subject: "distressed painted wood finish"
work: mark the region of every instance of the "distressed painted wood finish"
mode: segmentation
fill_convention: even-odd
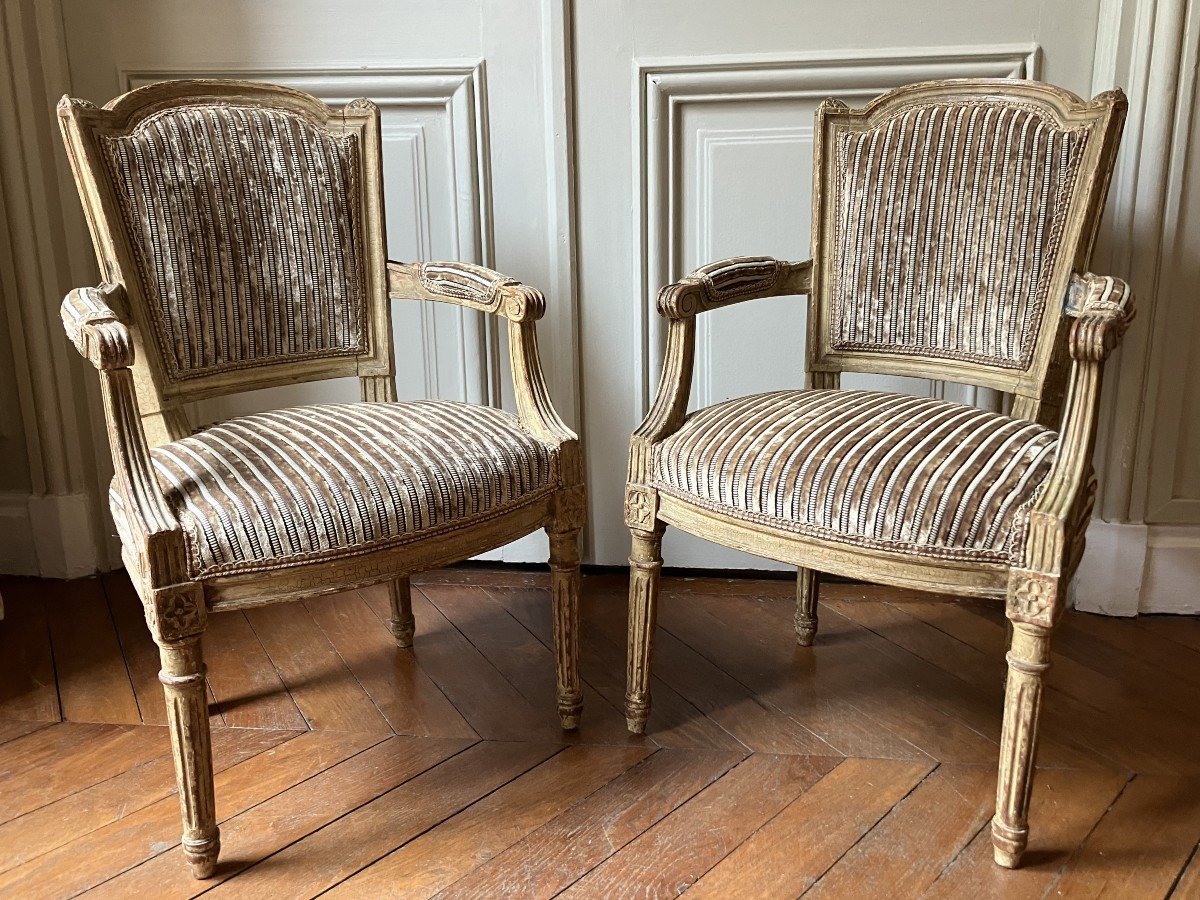
[[[1123,281],[1086,272],[1106,193],[1125,111],[1124,97],[1116,90],[1086,102],[1061,89],[1035,82],[965,80],[925,83],[891,91],[858,111],[832,100],[818,107],[815,129],[813,261],[796,264],[764,257],[743,257],[712,263],[660,291],[658,309],[668,323],[665,360],[657,396],[631,439],[624,517],[633,535],[629,600],[627,717],[630,730],[644,731],[649,710],[650,666],[662,532],[667,524],[734,549],[747,551],[798,567],[794,627],[799,645],[811,646],[817,630],[816,602],[819,573],[824,572],[906,588],[1004,601],[1012,629],[993,832],[995,862],[1010,869],[1019,865],[1029,837],[1028,813],[1050,635],[1062,611],[1065,588],[1081,557],[1096,487],[1090,468],[1103,363],[1133,317],[1132,295]],[[1013,417],[1058,426],[1060,448],[1029,513],[1020,566],[857,546],[787,529],[733,511],[661,492],[653,485],[656,448],[684,426],[691,387],[697,316],[713,308],[781,294],[809,295],[807,389],[838,390],[842,371],[919,376],[999,389],[1013,394]],[[994,100],[1038,111],[1058,128],[1084,138],[1060,224],[1061,247],[1047,275],[1049,290],[1034,334],[1023,336],[1031,350],[1024,366],[896,352],[880,348],[838,349],[833,343],[833,241],[840,212],[834,199],[839,137],[863,133],[912,108],[941,104],[986,105]],[[1061,422],[1046,422],[1061,410]]]
[[[122,555],[144,606],[151,633],[158,644],[183,815],[185,852],[198,879],[213,875],[220,844],[215,818],[209,725],[200,642],[209,610],[253,607],[386,583],[391,611],[390,627],[398,647],[412,647],[414,628],[409,575],[491,550],[545,527],[550,533],[557,652],[558,704],[562,728],[577,728],[582,704],[578,675],[578,535],[586,510],[579,441],[554,410],[537,350],[535,323],[546,310],[542,293],[493,271],[458,262],[404,264],[386,261],[378,109],[365,99],[334,110],[307,94],[277,86],[235,80],[168,81],[123,94],[103,108],[66,97],[59,106],[60,123],[101,268],[102,285],[70,292],[61,310],[68,337],[99,372],[115,475],[114,488],[123,511]],[[514,389],[520,426],[555,454],[553,487],[495,514],[469,518],[451,528],[348,557],[283,564],[269,570],[192,580],[184,530],[166,500],[153,470],[150,449],[192,433],[181,404],[190,400],[293,382],[351,375],[359,377],[363,402],[388,402],[396,400],[389,299],[419,299],[453,303],[508,319]],[[365,329],[360,353],[312,358],[268,358],[254,364],[182,378],[168,372],[150,320],[147,286],[139,273],[116,193],[101,153],[102,138],[124,135],[150,115],[179,108],[217,108],[234,104],[250,109],[290,111],[329,135],[355,135],[359,152],[355,158]]]

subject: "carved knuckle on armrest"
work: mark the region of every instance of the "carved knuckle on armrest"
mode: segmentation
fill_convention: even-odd
[[[1075,360],[1103,361],[1119,342],[1135,313],[1132,291],[1124,281],[1118,278],[1087,273],[1083,276],[1073,276],[1067,297],[1066,312],[1075,319],[1070,332],[1070,353]]]
[[[732,258],[705,265],[677,283],[664,287],[658,297],[658,311],[666,318],[684,318],[743,299],[769,292],[777,285],[782,268],[780,262],[772,257],[757,256]]]
[[[66,333],[79,352],[99,370],[108,371],[130,367],[134,361],[134,349],[131,334],[107,303],[102,290],[95,288],[81,288],[69,292],[61,307],[61,316]]]

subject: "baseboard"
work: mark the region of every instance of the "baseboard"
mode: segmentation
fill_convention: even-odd
[[[106,550],[97,539],[90,501],[86,494],[58,495],[32,495],[14,492],[0,493],[0,527],[4,536],[0,543],[0,571],[6,574],[61,578],[76,578],[92,574],[106,566],[107,558]]]
[[[1080,610],[1116,616],[1132,616],[1142,613],[1195,614],[1200,612],[1200,525],[1170,526],[1097,521],[1092,522],[1087,535],[1087,548],[1074,582],[1075,607]]]

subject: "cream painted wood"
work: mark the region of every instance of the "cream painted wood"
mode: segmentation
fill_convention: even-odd
[[[241,81],[192,81],[158,82],[117,98],[103,109],[65,97],[59,106],[61,124],[105,283],[72,291],[62,305],[62,320],[69,338],[98,372],[115,474],[114,488],[125,512],[123,557],[145,609],[148,625],[159,647],[184,825],[183,849],[198,879],[213,875],[220,846],[213,795],[212,765],[200,640],[210,610],[262,605],[387,581],[392,607],[392,630],[400,647],[412,645],[413,623],[408,575],[476,555],[543,528],[549,532],[559,712],[564,728],[577,728],[582,700],[578,671],[579,531],[587,516],[578,439],[554,409],[540,361],[535,324],[546,312],[545,298],[536,290],[493,271],[458,263],[410,264],[386,261],[382,213],[382,178],[378,110],[366,99],[336,109],[294,89]],[[181,402],[254,386],[350,375],[358,377],[364,402],[386,402],[397,398],[392,368],[390,300],[442,302],[488,315],[507,324],[513,396],[521,427],[555,454],[551,492],[538,492],[496,514],[487,514],[357,555],[287,563],[259,572],[192,577],[185,532],[161,489],[149,455],[152,444],[189,433]],[[214,372],[185,381],[171,377],[152,338],[149,305],[100,151],[101,136],[123,134],[154,112],[179,106],[229,103],[297,112],[327,134],[357,133],[360,150],[355,177],[361,185],[357,224],[365,289],[362,299],[369,334],[356,355],[316,359],[269,359],[247,368]],[[476,279],[462,284],[445,281],[445,275]]]
[[[1049,636],[1064,607],[1067,586],[1079,563],[1095,495],[1095,480],[1091,473],[1103,363],[1120,341],[1134,312],[1132,295],[1123,281],[1087,271],[1120,136],[1126,103],[1119,91],[1109,91],[1086,103],[1067,91],[1036,82],[974,79],[928,82],[896,89],[855,110],[833,99],[819,105],[814,124],[813,261],[795,264],[755,256],[709,265],[661,290],[656,308],[667,325],[667,348],[657,395],[630,441],[624,517],[633,537],[629,599],[627,719],[631,731],[643,732],[650,709],[650,666],[663,532],[666,525],[734,549],[748,551],[798,568],[796,628],[798,643],[810,646],[817,630],[816,603],[819,572],[948,594],[1003,599],[1013,628],[992,833],[996,863],[1011,868],[1018,866],[1028,840],[1028,813],[1044,675],[1049,666]],[[808,363],[810,388],[839,389],[843,370],[949,378],[998,388],[1018,396],[1012,415],[1037,420],[1061,409],[1058,450],[1042,488],[1030,508],[1019,565],[943,558],[933,553],[886,551],[798,532],[681,494],[659,491],[654,470],[656,449],[684,425],[696,361],[696,319],[735,304],[797,294],[809,295]],[[1036,106],[1059,129],[1070,126],[1088,133],[1077,169],[1072,170],[1070,202],[1062,211],[1062,249],[1049,275],[1049,295],[1030,344],[1034,349],[1023,369],[920,356],[902,356],[890,349],[833,351],[831,309],[834,301],[832,223],[838,213],[830,199],[836,175],[826,163],[840,135],[863,131],[914,105],[986,101],[998,97]]]

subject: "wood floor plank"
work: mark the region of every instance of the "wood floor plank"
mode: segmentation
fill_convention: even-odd
[[[96,728],[78,728],[82,723],[61,723],[0,747],[0,759],[7,763],[5,776],[0,782],[0,821],[8,821],[148,761],[162,752],[165,734],[155,729],[120,726],[100,726]],[[36,747],[34,741],[44,743],[43,747]]]
[[[399,648],[385,623],[368,605],[363,595],[374,593],[382,606],[390,608],[384,585],[373,588],[313,601],[307,604],[315,620],[396,733],[423,736],[455,737],[474,740],[479,737],[449,700],[421,668],[415,650]],[[423,640],[425,623],[418,622],[415,641]]]
[[[294,701],[271,659],[242,610],[233,610],[211,614],[203,639],[203,648],[214,705],[229,727],[307,730],[308,723]]]
[[[0,717],[24,720],[59,722],[61,714],[52,648],[41,588],[38,582],[25,579],[14,579],[6,582],[4,593],[5,617],[0,626]]]
[[[1132,621],[1138,628],[1163,639],[1173,641],[1200,654],[1200,618],[1193,616],[1169,615],[1140,615]]]
[[[654,896],[675,897],[687,890],[695,881],[816,782],[839,761],[830,757],[790,756],[755,754],[614,854],[558,896],[565,898]]]
[[[425,630],[419,645],[414,644],[414,653],[424,672],[432,679],[474,730],[487,740],[538,740],[561,742],[561,728],[532,706],[503,676],[446,618],[421,588],[412,590],[413,612],[420,628],[423,620]],[[442,593],[463,590],[459,585],[435,585],[428,588],[434,598]]]
[[[0,875],[0,896],[6,892],[25,898],[58,898],[78,894],[162,853],[169,853],[181,871],[187,871],[187,864],[178,848],[180,831],[179,802],[175,796],[168,796]],[[263,802],[282,791],[385,739],[383,735],[345,732],[308,732],[219,773],[215,780],[218,821],[222,821]]]
[[[925,779],[831,868],[821,876],[805,896],[812,898],[858,896],[913,897],[926,890],[991,817],[994,801],[994,773],[990,767],[962,766],[941,766]]]
[[[460,754],[406,782],[338,819],[335,825],[315,832],[211,891],[214,896],[235,896],[310,897],[326,890],[433,827],[562,750],[562,745],[543,743],[479,742]],[[432,739],[412,739],[424,744]]]
[[[1052,887],[1053,895],[1064,897],[1125,896],[1162,897],[1168,893],[1193,855],[1200,837],[1200,779],[1194,778],[1136,775],[1068,863]]]
[[[1192,857],[1178,880],[1174,889],[1170,896],[1171,900],[1200,900],[1200,841],[1193,851]]]
[[[1103,719],[1097,712],[1057,690],[1051,668],[1042,713],[1043,724],[1048,736],[1069,743],[1077,743],[1130,770],[1163,773],[1196,772],[1200,760],[1162,744],[1130,720],[1137,712],[1129,709],[1126,716]],[[996,704],[1002,704],[1005,669],[1004,659],[983,653],[885,604],[853,603],[831,600],[830,606],[907,651],[943,668],[949,673],[985,692]],[[971,610],[978,613],[985,611],[983,606]]]
[[[294,602],[247,609],[245,614],[296,704],[313,730],[341,730],[391,734],[392,730],[379,710],[316,623],[303,603]]]
[[[166,729],[157,729],[160,733],[161,755],[110,778],[0,825],[0,871],[5,871],[131,814],[171,794],[175,789],[175,777]],[[219,772],[295,737],[297,732],[221,728],[212,731],[214,770]]]
[[[45,581],[46,603],[53,605],[54,613],[48,617],[63,715],[66,721],[138,724],[142,722],[132,683],[122,655],[114,624],[100,580],[95,577],[69,582]]]
[[[578,803],[442,891],[436,896],[459,898],[491,898],[505,896],[554,896],[720,777],[742,759],[731,753],[663,749]]]
[[[456,881],[641,761],[654,749],[648,746],[624,747],[574,745],[338,885],[326,896],[335,897],[385,896],[407,898],[425,898]]]
[[[659,615],[660,625],[754,691],[761,700],[784,712],[821,737],[843,755],[913,759],[927,756],[920,748],[885,725],[849,698],[842,679],[852,677],[856,660],[828,641],[820,647],[798,648],[791,632],[779,628],[777,622],[763,613],[760,601],[742,597],[719,597],[697,594],[682,598],[664,592]],[[862,702],[873,703],[873,696],[862,695]]]
[[[38,730],[48,727],[53,724],[45,721],[14,720],[0,720],[0,745]]]
[[[200,884],[168,853],[156,857],[93,890],[89,896],[120,898],[142,896],[189,896],[212,890],[233,878],[236,888],[245,893],[257,880],[241,881],[242,872],[367,803],[428,770],[465,749],[471,742],[458,739],[420,739],[408,737],[392,737],[299,783],[259,805],[227,820],[222,826],[222,851],[224,862],[212,878]],[[269,879],[276,871],[270,864],[262,869]]]
[[[509,613],[488,591],[476,586],[464,586],[454,590],[441,590],[434,595],[440,611],[503,676],[553,728],[559,725],[554,653]],[[577,731],[563,734],[563,739],[573,743],[580,742],[627,744],[638,739],[628,733],[623,713],[598,697],[585,697],[585,713]],[[548,589],[543,597],[548,610],[551,602]]]
[[[889,760],[846,759],[702,877],[688,892],[690,898],[770,898],[800,895],[932,771],[932,763]]]
[[[1123,773],[1089,770],[1048,769],[1040,772],[1033,788],[1030,816],[1030,843],[1018,870],[1005,870],[994,863],[990,827],[984,827],[934,883],[927,896],[952,900],[964,897],[985,897],[1040,898],[1045,896],[1066,862],[1124,788],[1129,777]]]
[[[150,634],[146,622],[143,607],[127,575],[123,572],[100,575],[102,586],[115,626],[135,696],[141,720],[144,724],[165,725],[167,721],[164,694],[158,676],[160,669],[159,651]]]
[[[581,642],[581,678],[610,706],[619,711],[624,709],[625,683],[625,645],[624,626],[626,611],[623,599],[612,594],[602,595],[590,589],[592,579],[588,579],[581,606],[581,630],[586,637]],[[651,677],[654,711],[644,739],[658,746],[680,749],[707,749],[743,753],[750,751],[745,745],[656,676]],[[499,599],[510,613],[549,647],[551,640],[551,615],[543,591],[531,588],[492,588],[491,593]],[[619,631],[620,638],[609,637]]]

